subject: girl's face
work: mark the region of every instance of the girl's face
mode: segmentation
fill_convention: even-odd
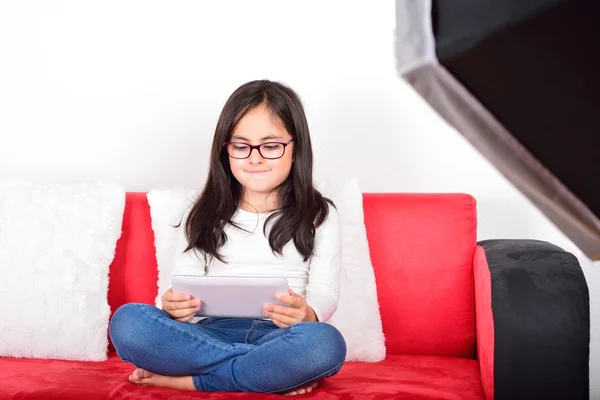
[[[232,154],[240,158],[247,154],[243,145],[258,145],[271,142],[287,143],[293,138],[282,125],[269,111],[265,106],[261,105],[251,110],[240,120],[232,134],[230,141],[234,142],[228,147],[230,168],[234,176],[243,188],[243,196],[247,199],[254,199],[258,196],[267,195],[282,184],[288,178],[292,165],[294,146],[294,141],[285,147],[283,156],[276,159],[268,159],[280,155],[277,145],[264,146],[260,149],[264,156],[269,158],[263,158],[257,149],[252,149],[249,157],[242,159],[232,157]]]

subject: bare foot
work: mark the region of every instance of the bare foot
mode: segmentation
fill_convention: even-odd
[[[303,394],[309,393],[315,389],[316,389],[319,383],[320,382],[313,382],[313,383],[300,387],[290,391],[283,394],[285,396],[289,396]]]
[[[152,373],[137,367],[129,377],[129,381],[137,385],[144,386],[156,386],[188,390],[196,390],[191,376],[166,376]]]

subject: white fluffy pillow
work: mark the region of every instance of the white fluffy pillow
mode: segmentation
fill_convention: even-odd
[[[109,309],[107,298],[109,267],[114,257],[117,240],[120,236],[125,200],[125,190],[119,187],[106,184],[55,184],[14,181],[0,181],[0,305],[0,356],[97,361],[107,360]]]
[[[371,262],[364,220],[362,193],[356,180],[352,179],[334,181],[325,181],[318,186],[319,191],[334,202],[340,214],[342,225],[342,275],[338,307],[336,311],[328,322],[337,328],[345,338],[347,345],[347,361],[364,361],[375,362],[385,359],[386,351],[378,301],[374,271]]]
[[[156,257],[158,266],[158,290],[155,303],[158,308],[162,308],[161,301],[162,294],[169,289],[174,262],[176,255],[176,238],[181,236],[184,228],[185,220],[181,220],[193,205],[198,195],[197,191],[183,190],[156,190],[148,192],[147,196],[151,212],[151,222],[155,238]],[[180,227],[172,228],[180,223]]]
[[[336,182],[326,181],[317,187],[326,196],[333,200],[340,214],[342,223],[342,245],[343,249],[342,260],[343,267],[338,308],[332,317],[328,322],[340,330],[347,343],[347,354],[346,361],[367,361],[372,362],[384,360],[386,352],[377,296],[374,272],[370,258],[362,205],[362,194],[355,179],[349,179]],[[159,290],[155,305],[160,306],[160,296],[168,289],[176,250],[176,238],[181,237],[181,233],[171,226],[177,224],[190,208],[197,196],[197,192],[189,190],[156,190],[148,193],[148,198],[151,209],[152,225],[154,231],[159,273]]]

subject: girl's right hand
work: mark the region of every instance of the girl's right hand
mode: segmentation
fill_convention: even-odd
[[[197,298],[192,299],[191,295],[182,293],[174,293],[171,287],[163,295],[161,300],[162,302],[162,309],[174,319],[180,322],[188,322],[193,318],[196,312],[200,310],[201,306],[201,300]]]

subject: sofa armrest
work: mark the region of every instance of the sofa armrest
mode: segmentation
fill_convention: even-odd
[[[487,240],[478,243],[474,257],[477,356],[480,363],[483,386],[487,399],[589,399],[589,355],[590,333],[589,292],[583,272],[575,256],[550,243],[533,240]]]

